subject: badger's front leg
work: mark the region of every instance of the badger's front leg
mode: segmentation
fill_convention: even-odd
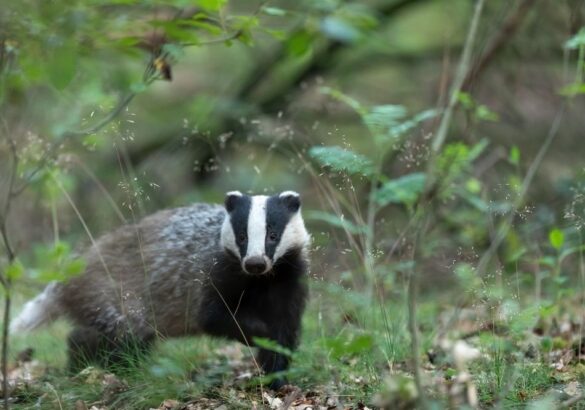
[[[265,298],[262,302],[262,306],[269,308],[257,313],[261,314],[268,326],[268,338],[276,342],[281,346],[291,351],[295,351],[298,345],[301,331],[301,320],[304,309],[307,290],[304,283],[293,280],[276,283],[264,292]],[[269,350],[260,348],[257,357],[258,363],[267,374],[285,371],[289,368],[290,359],[287,355]],[[272,389],[277,390],[288,382],[284,377],[274,378],[269,386]]]
[[[212,300],[207,300],[207,305],[202,310],[200,323],[204,332],[210,335],[224,337],[229,339],[236,340],[247,345],[253,345],[253,337],[259,337],[266,338],[270,336],[268,325],[256,315],[250,313],[245,309],[231,310],[220,300]]]

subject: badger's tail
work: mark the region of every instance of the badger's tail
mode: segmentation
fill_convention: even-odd
[[[62,310],[59,301],[59,284],[55,282],[50,284],[36,297],[26,303],[22,311],[17,317],[12,320],[10,327],[10,333],[16,333],[25,332],[33,330],[41,326],[52,322],[62,314]]]

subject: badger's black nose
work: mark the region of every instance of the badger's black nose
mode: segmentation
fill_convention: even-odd
[[[264,259],[265,258],[258,256],[260,257],[251,257],[246,260],[245,261],[244,265],[245,269],[248,273],[255,274],[259,274],[263,273],[266,269],[266,263]]]

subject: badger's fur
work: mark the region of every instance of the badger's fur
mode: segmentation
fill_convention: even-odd
[[[161,211],[145,218],[137,224],[124,226],[103,237],[83,255],[87,264],[83,274],[64,283],[52,283],[38,296],[26,304],[23,311],[12,323],[12,332],[32,330],[65,314],[76,326],[69,338],[69,361],[71,369],[78,369],[89,361],[110,365],[127,357],[129,346],[147,348],[156,338],[203,334],[225,337],[253,345],[255,337],[268,338],[289,349],[297,346],[307,291],[305,278],[308,265],[308,247],[310,239],[301,217],[299,194],[289,191],[273,196],[249,196],[236,191],[227,194],[224,206],[197,203],[189,207]],[[288,367],[288,357],[260,348],[257,361],[266,373],[284,370]],[[277,378],[272,387],[277,387],[283,381]]]

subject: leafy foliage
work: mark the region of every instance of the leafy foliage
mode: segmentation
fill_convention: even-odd
[[[327,146],[323,147],[317,146],[310,149],[309,154],[324,166],[339,172],[346,172],[351,175],[358,174],[365,176],[371,175],[374,169],[373,162],[365,156],[352,151],[348,149],[337,146]]]
[[[423,191],[425,185],[426,177],[425,173],[413,173],[389,181],[383,184],[376,194],[376,200],[381,207],[390,204],[403,204],[411,206],[416,202],[419,196]]]

